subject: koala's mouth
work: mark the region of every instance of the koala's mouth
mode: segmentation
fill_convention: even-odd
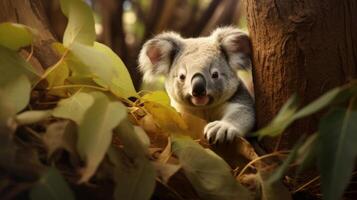
[[[191,103],[195,106],[204,106],[209,104],[211,100],[211,98],[207,95],[203,96],[191,96],[190,99]]]

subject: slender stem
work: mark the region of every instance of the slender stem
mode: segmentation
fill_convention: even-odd
[[[248,168],[249,167],[256,162],[263,159],[276,156],[282,156],[282,154],[286,154],[290,152],[291,151],[279,151],[275,152],[268,154],[258,157],[255,159],[251,161],[246,165],[245,166],[240,172],[238,175],[238,178],[240,178]]]
[[[64,89],[67,88],[89,88],[98,90],[103,91],[108,91],[108,89],[100,87],[90,85],[74,84],[72,85],[67,85],[55,86],[51,88],[47,89],[50,90]]]
[[[51,67],[41,76],[39,80],[35,82],[36,83],[32,86],[32,90],[33,89],[44,79],[59,66],[64,60],[69,51],[67,48],[66,50],[60,59]]]
[[[314,178],[301,186],[297,189],[292,192],[294,193],[298,192],[302,190],[311,184],[316,181],[321,177],[319,176],[318,176]]]
[[[34,52],[34,48],[33,44],[31,44],[31,48],[30,53],[26,59],[27,62],[29,62],[29,61],[32,57]]]

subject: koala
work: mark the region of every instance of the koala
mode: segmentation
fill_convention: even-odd
[[[139,69],[143,74],[144,80],[149,81],[159,76],[165,76],[165,88],[170,98],[172,106],[182,113],[189,113],[204,119],[208,122],[204,129],[204,136],[211,143],[221,143],[232,142],[236,136],[243,136],[251,130],[255,122],[254,101],[246,87],[239,78],[237,74],[237,69],[244,69],[246,70],[251,68],[251,51],[250,40],[247,34],[236,28],[230,27],[217,28],[209,37],[188,38],[184,39],[178,34],[174,32],[168,32],[160,34],[145,43],[139,55]]]

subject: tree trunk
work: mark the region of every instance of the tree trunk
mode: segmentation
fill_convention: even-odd
[[[246,1],[246,8],[249,31],[251,35],[254,55],[253,61],[254,65],[253,75],[255,88],[257,119],[258,128],[267,124],[277,113],[281,107],[292,94],[296,92],[301,98],[303,105],[313,100],[331,88],[346,83],[357,76],[357,2],[353,0],[323,0],[319,1],[311,0],[292,1],[278,0],[252,1]],[[316,115],[306,119],[300,120],[284,133],[279,148],[289,148],[300,135],[315,132],[319,119]],[[268,151],[272,151],[277,144],[277,139],[263,141]]]
[[[51,28],[48,22],[48,18],[45,11],[44,7],[47,2],[42,0],[0,0],[0,22],[14,22],[26,25],[37,30],[37,35],[35,36],[39,39],[33,43],[34,49],[34,55],[41,64],[43,68],[49,67],[55,63],[58,59],[57,55],[51,47],[51,44],[56,40],[53,36]]]

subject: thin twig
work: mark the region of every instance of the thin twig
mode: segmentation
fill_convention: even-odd
[[[34,52],[34,48],[33,44],[31,44],[31,48],[30,53],[26,59],[27,62],[29,62],[32,57]]]
[[[306,183],[299,187],[295,190],[292,192],[294,193],[298,192],[302,190],[311,184],[316,181],[321,177],[319,176],[316,177]]]
[[[64,60],[69,51],[67,48],[66,50],[60,59],[47,71],[41,76],[39,80],[38,79],[32,87],[32,90],[43,80],[61,64]]]
[[[256,162],[263,159],[276,156],[282,156],[284,154],[290,153],[290,151],[278,151],[276,152],[275,152],[268,154],[258,157],[255,159],[251,161],[246,165],[245,166],[240,172],[238,176],[238,178],[240,178],[248,168],[249,167]]]
[[[87,88],[94,89],[102,91],[109,91],[108,89],[104,88],[91,85],[75,84],[71,85],[67,85],[55,86],[51,88],[47,89],[50,90],[64,89],[67,88]]]

